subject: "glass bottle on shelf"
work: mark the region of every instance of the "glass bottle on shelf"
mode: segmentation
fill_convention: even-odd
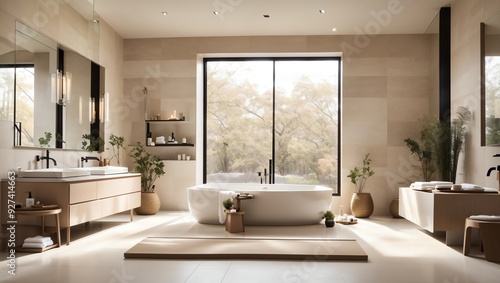
[[[147,145],[150,146],[151,146],[152,140],[152,134],[153,133],[149,132],[147,134]]]
[[[171,141],[174,142],[175,142],[175,139],[174,132],[172,132],[171,137]]]

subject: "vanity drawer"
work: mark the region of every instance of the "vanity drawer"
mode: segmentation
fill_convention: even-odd
[[[102,201],[93,201],[91,202],[87,202],[78,204],[70,205],[69,208],[70,219],[69,221],[71,226],[77,225],[83,223],[97,219],[102,217]]]
[[[97,185],[97,196],[99,199],[104,198],[136,192],[141,191],[140,176],[137,177],[127,178],[121,178],[109,180],[100,181]]]
[[[78,203],[95,200],[97,199],[97,183],[95,182],[86,182],[82,183],[74,183],[70,184],[69,203],[72,204]]]

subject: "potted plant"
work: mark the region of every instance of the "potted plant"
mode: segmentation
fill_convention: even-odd
[[[329,210],[324,213],[323,217],[325,220],[325,226],[328,227],[333,227],[335,225],[335,221],[334,220],[335,216],[332,211]]]
[[[362,167],[358,168],[357,166],[350,170],[350,174],[347,176],[355,186],[355,191],[352,197],[351,202],[351,210],[354,216],[360,218],[365,218],[370,216],[373,212],[374,207],[372,198],[370,193],[363,193],[364,186],[368,178],[374,175],[375,172],[371,169],[371,163],[372,161],[368,152],[364,158],[362,162]]]
[[[118,166],[120,165],[120,149],[123,148],[124,148],[124,137],[120,136],[116,136],[113,134],[111,134],[109,138],[109,143],[112,147],[113,155],[109,160],[109,162],[114,158],[116,157]]]
[[[230,198],[226,199],[222,202],[223,207],[228,211],[231,209],[234,204],[233,200]]]
[[[450,181],[455,183],[459,156],[464,144],[468,124],[471,120],[471,111],[461,105],[456,112],[457,116],[451,122],[445,121],[441,121],[436,118],[428,118],[424,119],[424,124],[421,133],[421,145],[411,139],[406,139],[405,141],[411,152],[417,155],[422,163],[422,171],[425,181],[429,181],[432,174],[435,169],[438,174],[437,178],[442,181]],[[433,153],[432,158],[429,152]]]
[[[160,205],[160,201],[158,196],[155,191],[155,180],[165,174],[164,168],[164,164],[159,157],[146,151],[145,147],[139,142],[135,145],[129,155],[133,158],[136,165],[133,171],[141,174],[141,207],[135,209],[137,214],[150,215],[155,214],[159,211]]]

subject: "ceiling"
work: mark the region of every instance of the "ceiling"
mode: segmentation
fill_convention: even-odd
[[[330,35],[363,34],[421,34],[425,32],[442,7],[449,7],[454,0],[139,0],[94,0],[96,13],[124,38],[204,37],[209,36],[257,36],[280,35]],[[215,10],[220,15],[214,15]],[[167,16],[161,13],[167,11]],[[320,13],[321,8],[325,13]]]

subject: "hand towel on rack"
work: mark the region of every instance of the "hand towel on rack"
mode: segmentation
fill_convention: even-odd
[[[229,198],[233,198],[237,196],[237,194],[233,191],[219,191],[219,207],[218,211],[219,221],[222,225],[223,224],[225,223],[226,214],[224,210],[224,208],[222,204],[223,201]]]

